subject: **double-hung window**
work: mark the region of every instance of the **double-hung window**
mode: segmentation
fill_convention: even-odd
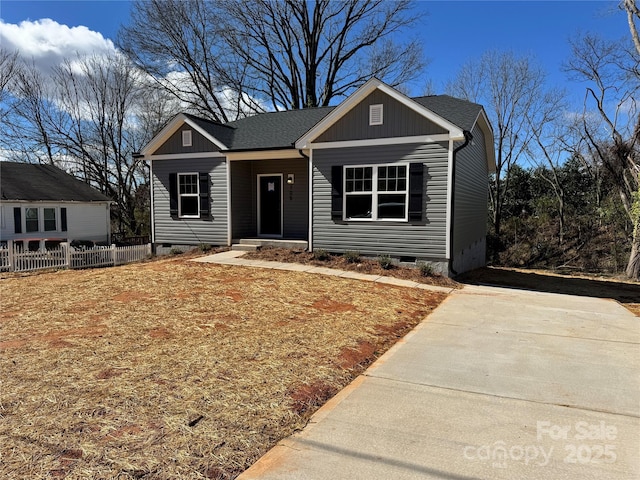
[[[177,175],[178,181],[178,206],[179,210],[178,215],[183,218],[199,218],[199,177],[198,173],[180,173]]]
[[[387,220],[392,221],[407,221],[408,193],[408,164],[389,164],[391,165],[359,166],[344,166],[344,220],[365,221]]]
[[[39,223],[38,208],[27,207],[29,208],[25,208],[25,232],[39,232]]]
[[[43,208],[44,227],[44,231],[57,231],[56,218],[56,208]]]

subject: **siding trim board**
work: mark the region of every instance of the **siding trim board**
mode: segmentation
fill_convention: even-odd
[[[385,138],[361,140],[354,140],[331,142],[310,143],[310,148],[316,149],[333,148],[343,148],[369,146],[406,144],[446,142],[450,138],[449,134],[434,134],[434,135]]]

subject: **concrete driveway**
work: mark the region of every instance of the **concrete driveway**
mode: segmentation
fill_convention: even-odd
[[[640,479],[640,319],[612,300],[474,286],[468,286],[452,295],[425,321],[318,412],[303,431],[284,440],[238,478],[243,479],[453,479]]]

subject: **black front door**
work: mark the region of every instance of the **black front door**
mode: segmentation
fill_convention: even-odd
[[[259,175],[259,234],[267,236],[282,236],[282,175]]]

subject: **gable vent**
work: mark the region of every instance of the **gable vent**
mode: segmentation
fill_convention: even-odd
[[[183,130],[182,133],[182,146],[184,147],[188,147],[192,146],[192,131],[190,130]]]
[[[370,105],[369,110],[369,125],[383,125],[383,104],[377,104],[375,105]]]

